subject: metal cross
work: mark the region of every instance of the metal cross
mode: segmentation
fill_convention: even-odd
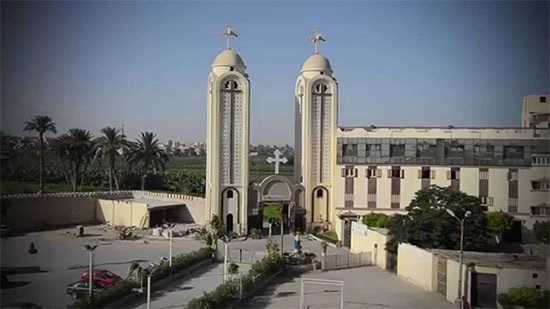
[[[321,41],[325,42],[326,40],[324,36],[323,36],[318,28],[314,29],[314,34],[312,37],[308,37],[308,40],[314,42],[315,50],[315,54],[318,54],[319,52],[319,42]]]
[[[269,157],[266,159],[267,163],[272,164],[270,163],[275,163],[275,174],[279,174],[279,163],[281,163],[285,164],[288,162],[287,158],[279,156],[282,154],[277,148],[274,153],[274,157],[276,158]]]
[[[221,33],[221,35],[226,37],[227,45],[227,49],[231,49],[231,36],[239,37],[238,36],[238,32],[229,24],[227,25],[226,26],[225,31]]]

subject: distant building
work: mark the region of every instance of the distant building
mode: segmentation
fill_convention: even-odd
[[[547,95],[532,95],[526,97],[523,99],[522,120],[522,127],[549,128],[550,118],[550,97]]]

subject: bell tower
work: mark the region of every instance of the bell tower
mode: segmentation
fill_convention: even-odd
[[[336,140],[338,97],[338,83],[332,75],[333,73],[329,60],[319,52],[319,44],[326,40],[317,28],[310,40],[315,44],[314,54],[306,60],[298,77],[295,90],[295,161],[294,166],[296,181],[302,184],[304,188],[304,197],[306,212],[306,220],[308,224],[332,221],[333,210],[332,199],[332,179],[335,175],[336,157]]]
[[[231,37],[238,37],[238,33],[229,24],[222,34],[226,39],[227,48],[216,57],[212,65],[212,69],[208,79],[207,106],[207,155],[206,188],[206,220],[210,220],[216,214],[222,221],[225,230],[240,233],[247,233],[248,206],[248,198],[247,193],[248,185],[249,119],[250,93],[250,82],[245,65],[240,55],[231,48]]]

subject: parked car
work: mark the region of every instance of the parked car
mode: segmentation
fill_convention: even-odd
[[[87,280],[80,280],[82,281],[75,282],[68,285],[67,288],[66,292],[74,299],[87,295],[89,292],[89,281]],[[107,286],[97,281],[93,281],[93,294],[97,294],[101,292]]]
[[[94,269],[93,272],[93,277],[94,281],[98,281],[104,285],[114,285],[114,284],[122,279],[121,277],[107,270],[103,269]],[[89,280],[89,273],[90,272],[86,271],[81,275],[80,279],[83,280]]]

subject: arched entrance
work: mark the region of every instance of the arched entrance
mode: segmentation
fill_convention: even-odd
[[[317,222],[319,223],[328,221],[329,217],[329,197],[328,190],[324,187],[320,186],[313,189],[312,194],[313,207],[311,213],[312,216],[311,219],[312,222]]]
[[[233,187],[227,187],[222,191],[221,195],[220,212],[220,218],[227,232],[234,230],[235,224],[239,224],[240,212],[239,206],[240,204],[240,194],[238,190]]]

